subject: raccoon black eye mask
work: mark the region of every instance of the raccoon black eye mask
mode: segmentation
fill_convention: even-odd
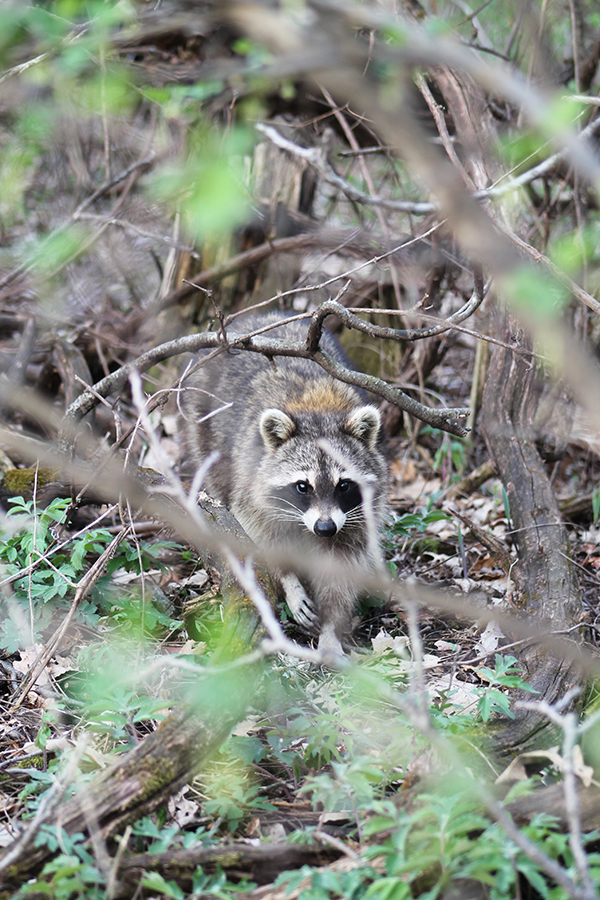
[[[273,363],[257,353],[238,352],[213,358],[189,380],[189,388],[184,395],[182,429],[187,455],[197,468],[212,451],[219,451],[219,459],[208,472],[204,488],[226,504],[252,539],[266,552],[297,554],[299,574],[274,568],[270,571],[296,620],[308,630],[319,634],[319,648],[341,655],[343,637],[347,634],[363,576],[376,564],[377,538],[373,533],[385,515],[388,475],[379,411],[354,387],[336,381],[312,361],[278,356]],[[274,328],[271,336],[304,342],[308,324],[299,321]],[[282,318],[277,313],[237,320],[236,331],[253,331]],[[333,337],[325,334],[321,347],[330,355],[348,365],[345,355]]]
[[[321,483],[313,487],[308,476],[306,480],[302,479],[288,485],[273,493],[273,501],[281,505],[282,514],[290,515],[290,508],[296,510],[307,529],[319,537],[330,538],[343,528],[347,513],[361,506],[362,498],[359,485],[347,478],[340,479],[336,485],[327,484],[325,479],[321,479]]]

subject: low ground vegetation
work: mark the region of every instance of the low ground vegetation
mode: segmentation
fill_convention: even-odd
[[[415,898],[597,898],[600,884],[598,649],[600,542],[598,324],[598,13],[593,3],[511,4],[399,3],[394,14],[372,3],[160,4],[55,0],[8,5],[0,13],[0,162],[3,172],[0,205],[0,471],[0,897],[17,898],[239,897],[368,900]],[[345,666],[329,670],[273,591],[263,565],[224,509],[191,492],[178,442],[181,372],[201,347],[221,352],[240,311],[266,304],[334,327],[381,408],[390,442],[391,508],[382,538],[387,571],[374,578],[352,625]]]

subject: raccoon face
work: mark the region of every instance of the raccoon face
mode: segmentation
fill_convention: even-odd
[[[347,521],[362,515],[362,498],[359,485],[344,473],[335,471],[338,467],[324,464],[318,471],[307,469],[289,473],[287,484],[273,484],[270,493],[271,504],[277,509],[282,520],[293,523],[303,524],[306,529],[318,537],[331,538],[343,528]]]
[[[307,530],[319,537],[330,538],[337,534],[344,526],[354,510],[360,515],[362,499],[359,484],[344,475],[331,470],[335,468],[323,466],[320,471],[308,470],[299,471],[291,474],[291,480],[285,485],[274,487],[271,496],[275,504],[281,508],[281,513],[284,518],[290,518],[303,523]]]
[[[302,525],[310,532],[320,538],[333,538],[347,524],[363,522],[362,497],[360,485],[340,463],[315,446],[315,436],[303,435],[296,421],[280,410],[268,409],[263,412],[260,422],[260,430],[263,442],[269,452],[269,497],[271,510],[276,512],[281,523]],[[351,411],[339,424],[341,455],[351,455],[351,446],[345,447],[344,435],[348,435],[359,440],[364,449],[371,452],[377,439],[380,425],[379,412],[373,407],[364,406]],[[375,480],[375,476],[370,473],[363,475],[365,481]]]

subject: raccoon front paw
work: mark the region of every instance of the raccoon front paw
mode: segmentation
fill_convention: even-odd
[[[296,576],[288,574],[281,577],[280,581],[284,592],[286,601],[295,621],[301,626],[311,633],[317,633],[319,629],[319,617],[315,606],[312,600],[310,599]]]

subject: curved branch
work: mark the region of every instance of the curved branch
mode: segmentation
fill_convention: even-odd
[[[366,193],[358,189],[335,171],[332,165],[326,161],[322,152],[315,148],[302,147],[287,139],[271,126],[260,123],[255,126],[256,130],[262,133],[276,146],[304,160],[318,172],[326,182],[341,189],[348,198],[362,204],[414,215],[429,215],[438,210],[438,204],[426,201],[420,202],[393,200]]]
[[[322,351],[317,351],[306,356],[311,358],[330,374],[343,382],[357,386],[387,400],[394,405],[430,425],[460,437],[464,437],[468,434],[470,429],[461,424],[461,420],[466,420],[471,412],[468,408],[433,409],[423,405],[406,394],[399,388],[390,385],[378,377],[350,370]]]
[[[447,319],[425,328],[417,329],[397,329],[372,324],[361,319],[343,305],[334,300],[323,302],[313,315],[307,337],[307,349],[313,353],[317,348],[320,340],[324,320],[330,315],[334,315],[341,319],[346,327],[354,329],[375,337],[399,341],[403,340],[414,341],[437,335],[449,330],[455,325],[459,324],[471,315],[482,304],[490,285],[484,285],[481,269],[474,269],[475,288],[473,294],[467,303],[459,310]]]
[[[71,450],[71,441],[78,423],[103,399],[124,387],[133,371],[144,373],[157,364],[180,354],[197,352],[203,349],[229,350],[233,346],[270,356],[288,356],[311,359],[331,375],[348,384],[360,387],[385,399],[401,409],[433,426],[458,436],[464,436],[469,432],[460,422],[468,417],[469,410],[465,408],[434,410],[418,402],[399,389],[376,377],[357,372],[337,362],[319,348],[322,321],[327,315],[334,314],[347,319],[349,326],[373,335],[398,339],[396,330],[373,326],[352,315],[340,304],[334,301],[326,301],[317,311],[310,324],[306,343],[287,341],[257,335],[253,337],[237,333],[226,333],[226,340],[221,332],[205,332],[180,338],[162,344],[148,351],[103,379],[79,396],[67,409],[61,425],[58,448],[65,454]],[[315,340],[315,328],[320,329]]]

